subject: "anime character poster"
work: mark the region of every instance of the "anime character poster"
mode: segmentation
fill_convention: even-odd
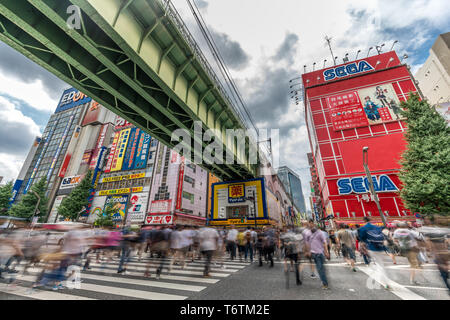
[[[400,102],[393,88],[392,84],[384,84],[357,91],[364,110],[370,125],[391,121],[399,120],[402,119],[401,114]]]

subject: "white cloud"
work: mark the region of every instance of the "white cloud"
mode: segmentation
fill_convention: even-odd
[[[22,166],[25,159],[25,156],[18,156],[0,152],[0,176],[3,176],[3,180],[2,183],[4,183],[16,179]]]
[[[0,72],[0,94],[4,94],[26,102],[33,108],[39,111],[48,112],[53,112],[55,109],[59,101],[52,98],[46,93],[45,87],[40,79],[30,83],[27,83],[14,77],[6,76]]]

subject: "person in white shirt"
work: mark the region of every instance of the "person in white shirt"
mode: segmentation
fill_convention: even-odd
[[[227,251],[230,252],[230,257],[233,261],[236,256],[236,245],[238,233],[238,231],[233,224],[227,234]]]
[[[181,262],[184,269],[185,265],[185,255],[190,242],[189,235],[184,229],[182,226],[178,226],[175,231],[172,232],[171,237],[171,247],[175,252],[170,262],[169,271],[171,271],[173,264]]]
[[[204,227],[199,231],[200,250],[206,258],[204,273],[204,277],[209,277],[211,259],[212,260],[213,253],[217,250],[218,246],[219,234],[216,229],[208,227]]]

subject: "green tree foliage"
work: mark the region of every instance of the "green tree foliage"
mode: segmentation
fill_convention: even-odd
[[[12,195],[13,186],[13,182],[11,181],[6,184],[2,186],[0,186],[0,214],[2,215],[6,215],[9,206],[9,202]]]
[[[90,190],[92,187],[92,172],[90,169],[83,179],[72,191],[68,196],[63,199],[60,205],[57,210],[59,215],[69,219],[73,221],[77,219],[81,213],[80,212],[84,209],[82,208],[87,208],[88,202],[88,198],[90,194]]]
[[[33,215],[38,201],[38,197],[34,194],[37,193],[40,198],[38,209],[36,216],[40,216],[39,221],[43,223],[43,219],[46,217],[48,210],[48,199],[45,194],[47,190],[47,182],[45,177],[44,177],[36,183],[32,185],[29,191],[22,197],[21,201],[13,205],[9,211],[9,215],[17,217],[26,218],[31,218]]]
[[[404,109],[403,114],[407,119],[407,131],[405,136],[408,144],[407,149],[404,153],[400,162],[402,166],[400,176],[403,187],[400,194],[406,207],[413,213],[417,212],[425,216],[434,214],[449,215],[450,211],[450,130],[444,118],[431,106],[425,101],[420,101],[419,95],[411,94],[407,102],[401,103]]]
[[[113,203],[110,203],[105,206],[103,212],[97,214],[97,218],[95,221],[94,225],[100,227],[110,227],[114,225],[114,223],[112,219],[113,215],[118,211]]]

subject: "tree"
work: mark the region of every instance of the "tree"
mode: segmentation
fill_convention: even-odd
[[[97,218],[94,223],[95,226],[104,227],[110,227],[114,225],[114,223],[112,219],[113,215],[117,212],[117,208],[115,208],[115,204],[111,203],[108,203],[105,207],[103,211],[97,214]]]
[[[6,184],[2,186],[0,186],[0,214],[6,214],[7,211],[9,206],[10,199],[12,195],[13,187],[13,182],[11,181]]]
[[[400,162],[402,166],[399,177],[403,185],[400,195],[407,209],[425,216],[434,214],[449,215],[450,211],[449,185],[450,177],[450,130],[444,118],[427,102],[422,100],[415,94],[410,94],[408,101],[401,104],[404,109],[403,114],[406,118],[407,130],[405,137],[408,144]]]
[[[47,182],[45,177],[44,177],[36,183],[32,185],[29,191],[24,195],[19,203],[13,205],[9,211],[9,215],[17,217],[26,218],[31,218],[35,213],[36,206],[39,201],[38,210],[36,214],[41,222],[46,217],[47,213],[48,198],[46,196],[47,186]],[[38,200],[37,193],[40,199]]]
[[[87,208],[88,204],[88,199],[92,185],[92,172],[93,171],[89,170],[83,179],[72,191],[69,195],[63,199],[58,209],[58,214],[73,221],[77,219],[83,210],[83,208]]]

